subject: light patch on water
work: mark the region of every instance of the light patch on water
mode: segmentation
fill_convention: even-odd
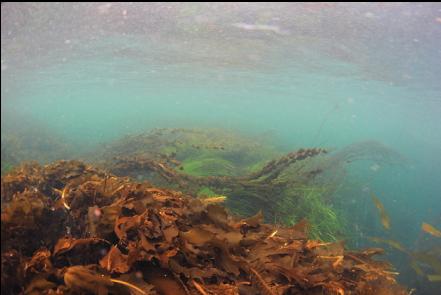
[[[101,14],[105,14],[109,13],[110,9],[112,6],[112,4],[110,3],[104,3],[106,4],[99,5],[97,9],[98,9],[98,13]]]
[[[367,18],[374,18],[375,17],[374,13],[370,12],[367,12],[363,15]]]
[[[4,70],[8,69],[8,67],[5,62],[6,61],[2,59],[1,62],[1,71],[6,71]]]
[[[282,30],[279,26],[275,25],[259,24],[237,23],[233,23],[232,26],[245,30],[250,31],[257,31],[272,32],[276,34],[283,35],[289,35],[289,32],[285,30]]]
[[[378,164],[376,163],[370,166],[370,170],[374,171],[375,172],[377,171],[382,167]]]

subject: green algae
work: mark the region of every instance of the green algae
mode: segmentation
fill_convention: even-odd
[[[129,136],[108,146],[104,154],[109,158],[115,155],[133,156],[133,163],[143,161],[150,167],[136,170],[132,175],[138,177],[148,172],[144,178],[155,184],[184,191],[199,197],[208,197],[218,195],[228,195],[225,204],[232,213],[241,216],[250,216],[263,209],[266,222],[291,225],[304,218],[310,222],[310,237],[327,241],[336,240],[343,230],[343,219],[331,205],[332,195],[342,179],[336,175],[342,176],[341,165],[330,165],[330,159],[320,156],[308,158],[302,157],[300,161],[291,162],[289,154],[284,154],[269,142],[256,137],[248,137],[241,134],[219,129],[156,129],[149,133]],[[259,174],[271,161],[276,159],[275,167],[267,166],[269,173]],[[319,179],[322,170],[332,171],[329,176]],[[170,179],[161,179],[161,173],[169,175]],[[214,177],[221,182],[210,182],[209,177]],[[162,162],[168,169],[161,168]],[[154,170],[159,168],[162,172]],[[155,160],[157,164],[150,161]]]
[[[219,195],[212,190],[208,187],[205,186],[200,189],[199,190],[196,195],[201,198],[214,196]]]
[[[1,175],[7,174],[8,173],[13,170],[13,168],[16,166],[11,163],[5,162],[7,161],[3,162],[2,160],[1,167]]]
[[[339,210],[332,206],[332,202],[326,201],[329,192],[326,187],[314,186],[304,186],[288,190],[283,192],[283,196],[278,202],[275,209],[278,214],[277,219],[278,223],[285,225],[293,225],[303,219],[307,219],[309,226],[309,232],[310,238],[325,241],[336,241],[345,236],[346,228],[346,220]]]
[[[234,164],[224,159],[220,158],[195,158],[191,159],[187,159],[182,162],[183,172],[194,176],[211,176],[230,175],[234,175],[236,170]]]

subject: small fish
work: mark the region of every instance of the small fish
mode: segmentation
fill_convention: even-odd
[[[374,203],[379,212],[381,220],[381,222],[384,228],[388,230],[390,229],[390,219],[385,210],[384,206],[378,198],[372,193],[371,196]]]
[[[428,233],[433,236],[441,238],[441,231],[438,230],[438,229],[431,225],[426,223],[422,223],[422,227],[421,228],[424,232]]]

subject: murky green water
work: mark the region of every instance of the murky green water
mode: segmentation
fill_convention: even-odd
[[[251,135],[269,133],[275,136],[275,143],[287,150],[305,147],[341,148],[355,142],[375,139],[403,155],[407,161],[398,167],[366,160],[348,166],[348,173],[340,193],[349,205],[341,207],[361,229],[357,246],[374,245],[365,237],[378,236],[399,241],[411,249],[420,250],[440,246],[441,241],[421,232],[422,221],[441,228],[441,90],[439,81],[441,76],[441,6],[437,4],[212,4],[92,4],[7,4],[2,4],[2,160],[14,137],[25,150],[17,160],[54,160],[58,158],[77,158],[123,136],[160,127],[218,127],[237,130]],[[416,275],[409,266],[406,257],[391,250],[389,256],[402,274],[399,279],[422,294],[434,292],[436,284]],[[383,231],[370,196],[372,191],[380,197],[391,218],[391,231]],[[63,152],[58,154],[57,145],[63,146]]]

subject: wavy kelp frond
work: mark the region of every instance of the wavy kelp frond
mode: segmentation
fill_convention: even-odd
[[[279,159],[268,162],[263,168],[253,173],[243,176],[195,176],[187,174],[180,167],[170,163],[173,159],[157,159],[140,156],[134,156],[114,157],[109,161],[105,163],[105,167],[114,173],[118,175],[135,177],[141,174],[147,174],[151,177],[157,176],[170,183],[182,184],[186,187],[193,187],[207,186],[213,189],[221,189],[241,186],[244,187],[268,187],[280,174],[285,169],[296,163],[326,152],[324,149],[313,148],[311,149],[301,149],[283,156]]]
[[[321,154],[303,161],[298,162],[283,170],[273,183],[277,183],[279,186],[286,187],[283,191],[284,196],[276,199],[279,204],[275,211],[280,214],[278,218],[282,221],[291,222],[303,217],[310,219],[313,229],[311,233],[313,237],[328,240],[332,240],[346,231],[344,217],[337,209],[333,204],[344,202],[344,200],[339,199],[338,193],[344,183],[346,176],[346,167],[348,162],[368,160],[383,165],[388,164],[392,165],[405,163],[404,158],[398,153],[378,142],[369,141],[354,144],[333,152]],[[387,227],[387,221],[384,217],[386,225]]]
[[[346,170],[345,163],[335,163],[331,166],[331,156],[327,153],[323,153],[315,157],[312,157],[304,161],[295,164],[288,167],[281,173],[277,179],[278,182],[284,183],[288,186],[295,187],[301,187],[307,185],[316,187],[320,186],[336,188],[343,183],[346,175]]]
[[[300,149],[296,151],[287,154],[276,160],[273,160],[267,163],[263,168],[256,172],[244,177],[246,179],[255,179],[267,183],[278,178],[281,173],[289,167],[293,166],[292,165],[309,158],[322,154],[327,153],[326,149],[314,148],[310,148],[308,149]]]
[[[184,178],[188,180],[194,179],[197,182],[215,183],[220,182],[228,182],[233,179],[244,182],[251,181],[264,184],[269,183],[277,178],[287,168],[296,163],[321,154],[326,152],[326,150],[317,148],[313,148],[309,149],[300,149],[283,156],[276,160],[269,161],[264,167],[257,171],[248,175],[235,177],[192,177],[192,175],[188,175],[174,165],[170,165],[165,161],[154,159],[148,157],[136,156],[114,157],[112,161],[106,163],[107,168],[119,174],[129,173],[134,170],[144,170],[157,172],[167,179],[168,177]]]
[[[330,293],[369,294],[407,294],[395,281],[395,274],[387,262],[374,260],[372,256],[382,252],[377,249],[358,252],[345,250],[343,242],[327,243],[307,239],[308,223],[304,220],[291,227],[276,226],[263,223],[262,211],[248,219],[239,219],[230,215],[226,208],[218,204],[206,204],[200,200],[175,191],[156,188],[146,183],[136,183],[110,175],[78,162],[59,162],[45,167],[35,166],[33,171],[27,170],[14,180],[10,174],[8,182],[17,184],[2,191],[8,208],[18,195],[27,200],[41,199],[37,210],[27,209],[19,213],[34,223],[22,222],[14,219],[15,210],[2,212],[2,253],[1,286],[3,294],[19,294],[26,290],[35,294],[72,294],[77,293],[110,294],[176,294],[181,295],[198,294],[258,294],[326,294]],[[57,196],[46,192],[57,191],[59,186],[70,185],[69,210],[63,207],[56,209],[52,207]],[[114,218],[103,217],[107,206],[122,208],[112,213]],[[113,223],[112,232],[100,230],[100,222]],[[21,232],[26,232],[32,239],[15,235],[21,226]],[[60,224],[59,219],[64,220],[68,226],[50,230]],[[90,230],[91,218],[95,224],[95,232]],[[40,179],[36,188],[31,179]],[[124,185],[122,189],[112,189],[118,184]],[[27,243],[26,251],[22,251],[23,243]],[[36,232],[40,227],[46,230]]]
[[[347,164],[358,161],[371,161],[379,165],[400,165],[406,163],[406,159],[399,153],[379,142],[375,141],[365,141],[352,144],[337,150],[323,154],[319,157],[315,157],[291,166],[290,168],[285,170],[280,176],[280,181],[295,182],[301,185],[307,184],[322,185],[339,185],[344,181],[346,174],[346,168]]]

